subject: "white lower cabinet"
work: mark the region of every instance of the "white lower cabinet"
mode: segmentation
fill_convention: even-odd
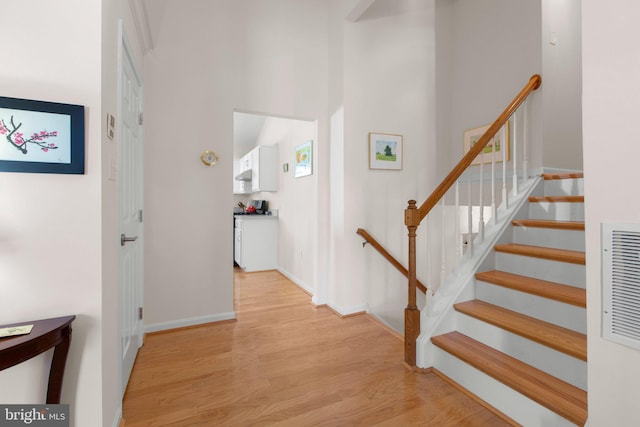
[[[235,241],[234,246],[234,259],[237,264],[247,272],[274,269],[277,267],[278,250],[278,217],[268,216],[254,215],[256,216],[236,216],[234,219],[235,223],[234,234]]]

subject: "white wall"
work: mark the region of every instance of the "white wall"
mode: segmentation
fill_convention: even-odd
[[[451,163],[445,174],[461,159],[463,152],[463,134],[464,130],[492,123],[533,75],[542,71],[541,33],[541,3],[533,1],[492,0],[473,1],[455,0],[438,0],[437,16],[438,66],[438,76],[437,85],[441,94],[438,98],[438,127],[442,124],[451,126],[450,132],[438,129],[438,134],[451,139],[438,141],[440,145],[450,146]],[[542,167],[541,135],[537,134],[532,139],[533,150],[530,159],[533,167]],[[532,97],[532,117],[539,116],[538,93]],[[539,133],[539,121],[531,128]],[[448,91],[451,98],[449,102],[445,101]],[[441,109],[449,109],[443,115]]]
[[[637,42],[640,38],[640,4],[632,0],[619,0],[607,2],[587,0],[582,2],[583,90],[583,134],[586,210],[587,296],[588,338],[589,426],[637,426],[640,413],[636,398],[640,392],[640,352],[605,340],[601,336],[602,287],[601,276],[601,250],[600,227],[604,221],[638,222],[640,204],[632,188],[639,178],[637,160],[640,156],[640,146],[635,125],[640,107],[640,57],[637,53]]]
[[[183,1],[149,2],[150,13],[170,17],[155,30],[155,50],[145,57],[146,152],[145,173],[147,219],[145,223],[145,291],[146,325],[160,324],[168,327],[186,319],[197,321],[215,320],[219,316],[233,315],[232,238],[232,212],[233,110],[318,119],[318,146],[326,145],[327,54],[326,7],[322,2],[293,0],[271,1],[248,0],[229,2],[192,0],[186,8]],[[199,157],[204,149],[214,149],[220,158],[219,163],[210,169],[201,164]]]
[[[581,0],[542,0],[542,66],[543,88],[542,103],[543,145],[543,165],[546,167],[582,170],[582,120],[581,101],[582,81],[581,58]]]
[[[60,3],[43,0],[3,1],[4,16],[0,37],[11,45],[0,70],[0,93],[5,96],[85,105],[85,124],[86,174],[80,175],[1,173],[0,204],[6,207],[0,215],[0,296],[0,324],[74,314],[73,335],[63,386],[62,401],[71,405],[73,426],[98,425],[102,419],[102,326],[102,237],[101,94],[101,0],[72,0]],[[47,357],[40,358],[0,373],[0,401],[4,403],[43,403],[46,393]]]
[[[308,291],[313,293],[315,288],[314,253],[317,220],[318,214],[315,208],[315,202],[317,195],[317,163],[316,156],[318,144],[316,138],[316,122],[270,117],[265,122],[257,141],[257,145],[277,145],[279,154],[278,165],[279,186],[277,192],[253,193],[250,198],[268,200],[269,209],[277,209],[279,217],[278,267],[285,274]],[[310,176],[294,178],[294,151],[296,147],[309,140],[313,141],[314,154],[313,159],[313,174]],[[289,167],[288,172],[284,172],[282,166],[286,162]]]
[[[355,234],[357,228],[365,228],[393,254],[406,265],[407,231],[403,224],[404,212],[408,199],[426,197],[429,186],[433,186],[433,170],[438,161],[435,155],[434,126],[435,100],[434,2],[418,1],[376,2],[356,23],[344,23],[344,119],[336,115],[336,127],[344,126],[344,139],[335,138],[335,147],[343,150],[342,170],[331,174],[332,186],[338,193],[332,196],[333,234],[332,273],[328,297],[341,311],[350,312],[367,307],[389,324],[401,330],[403,321],[403,309],[406,305],[406,279],[369,247],[362,249],[362,239]],[[403,171],[370,170],[368,164],[368,132],[401,134],[403,138]],[[341,155],[332,153],[332,160]]]

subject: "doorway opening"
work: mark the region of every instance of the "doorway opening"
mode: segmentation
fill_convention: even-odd
[[[310,294],[314,294],[315,261],[317,254],[317,238],[318,208],[317,204],[318,182],[316,170],[317,137],[318,131],[317,121],[270,115],[236,111],[234,115],[234,165],[233,169],[234,231],[234,273],[264,270],[277,270]]]

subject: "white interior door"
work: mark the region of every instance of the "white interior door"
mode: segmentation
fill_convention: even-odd
[[[143,194],[142,166],[143,162],[142,125],[142,82],[135,68],[123,35],[120,63],[119,88],[118,179],[119,255],[119,291],[121,370],[121,394],[124,395],[131,371],[139,348],[142,344],[143,332],[142,309],[143,263],[143,228],[142,224]]]

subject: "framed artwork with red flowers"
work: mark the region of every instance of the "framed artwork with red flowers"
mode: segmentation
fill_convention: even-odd
[[[20,172],[74,174],[84,174],[84,106],[15,98],[0,97],[0,172]]]

